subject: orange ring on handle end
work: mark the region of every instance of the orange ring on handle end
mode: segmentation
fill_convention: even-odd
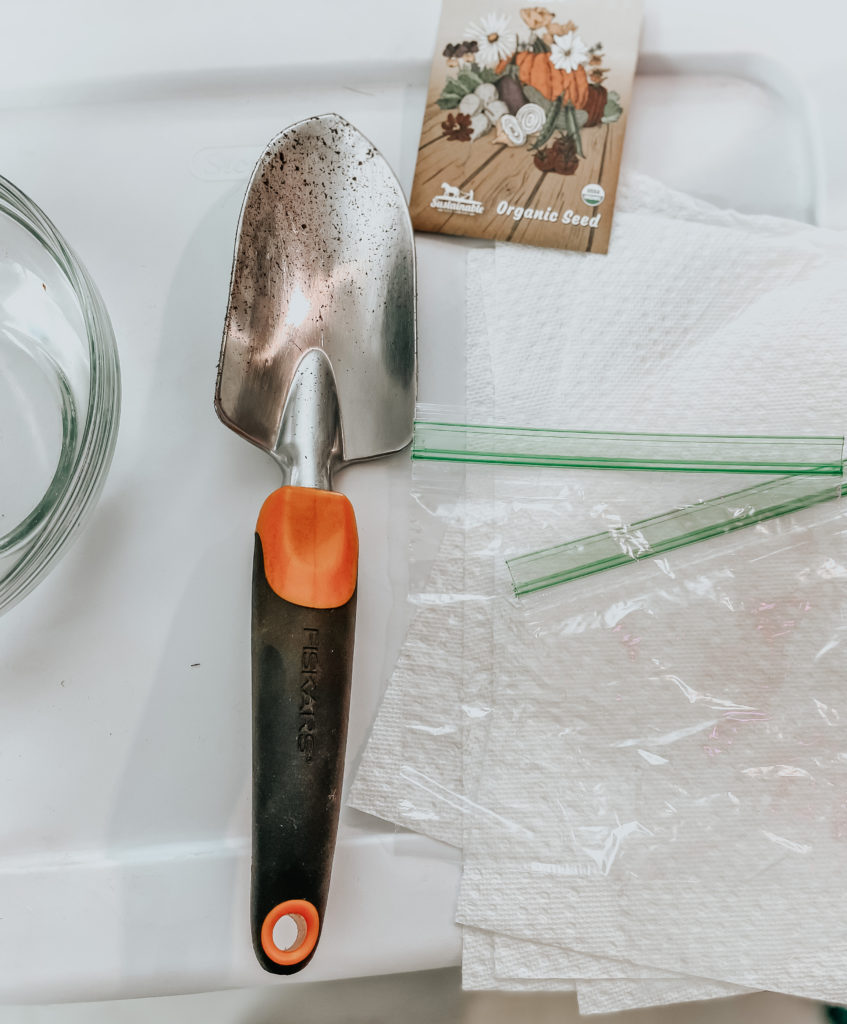
[[[311,902],[300,899],[292,899],[280,903],[267,914],[262,925],[260,936],[262,948],[270,960],[282,966],[293,966],[305,960],[315,948],[318,938],[320,922],[318,911]],[[273,934],[274,928],[281,918],[289,915],[298,918],[298,940],[294,946],[285,950],[279,949],[274,941]]]

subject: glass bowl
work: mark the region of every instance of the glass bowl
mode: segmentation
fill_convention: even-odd
[[[116,344],[108,313],[93,281],[51,221],[24,193],[0,176],[0,614],[26,595],[49,571],[90,512],[102,488],[112,458],[119,419],[120,379]]]

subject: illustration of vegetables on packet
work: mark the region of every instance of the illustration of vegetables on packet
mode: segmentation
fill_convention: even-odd
[[[491,8],[477,0],[444,0],[422,129],[410,206],[413,223],[417,230],[597,253],[607,252],[642,17],[642,0],[573,0],[548,6]]]

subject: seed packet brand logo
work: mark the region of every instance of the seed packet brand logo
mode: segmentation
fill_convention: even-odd
[[[581,192],[581,198],[585,204],[592,207],[600,205],[605,198],[605,190],[601,185],[592,183],[584,186]]]
[[[443,211],[447,211],[469,215],[478,215],[484,213],[484,207],[479,201],[475,200],[473,190],[465,191],[446,182],[441,182],[442,193],[433,197],[430,204],[433,208]]]

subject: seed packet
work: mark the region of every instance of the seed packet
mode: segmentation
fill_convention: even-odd
[[[492,11],[487,0],[444,0],[422,129],[410,206],[413,223],[417,230],[597,253],[607,252],[642,15],[642,0],[556,0],[554,8],[506,6]]]

